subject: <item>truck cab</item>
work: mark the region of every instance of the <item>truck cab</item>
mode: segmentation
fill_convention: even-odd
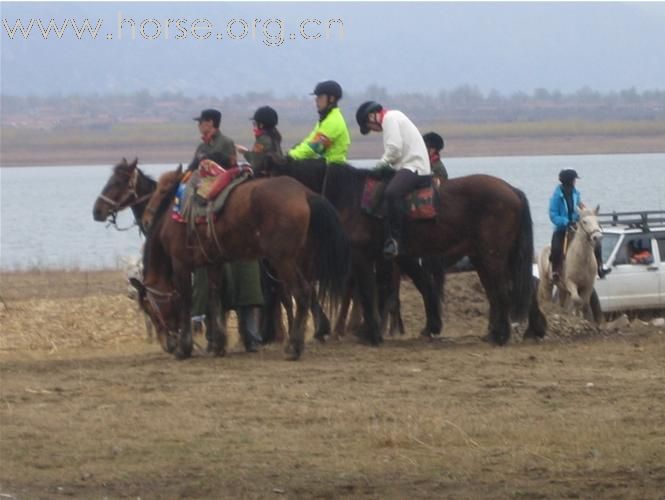
[[[612,270],[604,279],[596,280],[595,289],[599,297],[603,312],[644,309],[665,309],[665,211],[599,213],[599,221],[603,230],[602,255],[605,267]]]

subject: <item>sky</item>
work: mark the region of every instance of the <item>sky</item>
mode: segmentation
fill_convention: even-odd
[[[7,96],[130,93],[145,89],[154,94],[169,91],[194,96],[212,94],[221,97],[248,92],[271,92],[276,96],[302,95],[310,92],[315,82],[327,79],[337,79],[347,92],[361,92],[374,83],[390,91],[435,93],[468,84],[487,92],[494,90],[506,95],[542,88],[570,93],[586,86],[604,93],[634,87],[641,91],[665,87],[665,3],[542,2],[344,3],[209,3],[115,3],[5,3],[0,4],[2,13],[1,92]],[[39,29],[38,20],[45,28],[51,19],[60,29],[66,20],[69,24],[59,39],[53,30],[46,41]],[[92,27],[100,26],[95,40],[88,31],[80,39],[73,33],[72,19],[80,29],[86,18]],[[20,32],[18,20],[26,30],[32,20],[32,31]]]

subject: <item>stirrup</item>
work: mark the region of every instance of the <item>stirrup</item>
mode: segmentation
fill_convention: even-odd
[[[397,241],[393,238],[388,238],[384,244],[383,253],[384,257],[389,259],[394,258],[399,254],[399,250]]]

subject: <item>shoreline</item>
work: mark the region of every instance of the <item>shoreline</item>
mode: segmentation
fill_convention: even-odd
[[[546,138],[513,137],[479,138],[468,139],[460,138],[451,138],[447,140],[443,155],[444,160],[449,158],[570,155],[635,154],[652,154],[665,153],[665,133],[664,135],[615,137],[599,136],[565,136]],[[56,147],[45,150],[26,149],[13,147],[8,151],[2,151],[0,158],[0,168],[14,168],[34,166],[73,166],[114,165],[123,157],[130,158],[138,157],[141,164],[162,164],[186,162],[192,154],[193,146],[164,148],[154,144],[133,144],[127,146],[123,152],[117,152],[119,148],[106,146],[102,148],[60,148]],[[379,157],[381,152],[381,142],[364,140],[352,143],[353,152],[349,157],[349,161]]]

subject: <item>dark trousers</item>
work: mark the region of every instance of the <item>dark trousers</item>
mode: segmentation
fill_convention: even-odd
[[[563,261],[563,250],[566,233],[566,229],[554,231],[552,236],[551,245],[550,261],[552,265],[552,273],[561,273]]]
[[[388,237],[393,238],[399,242],[401,238],[404,214],[405,210],[404,204],[404,199],[407,194],[418,187],[419,177],[416,173],[406,169],[400,169],[396,173],[387,186],[384,195],[387,208],[387,229]]]

